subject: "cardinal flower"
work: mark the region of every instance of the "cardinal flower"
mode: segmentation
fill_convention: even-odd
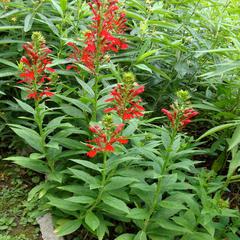
[[[35,32],[32,36],[32,42],[28,42],[22,45],[27,55],[22,57],[19,64],[22,71],[19,76],[23,79],[17,83],[23,83],[26,87],[29,94],[27,96],[28,98],[32,98],[36,100],[40,100],[44,96],[50,97],[54,94],[49,90],[51,90],[48,86],[51,81],[50,74],[56,71],[49,66],[52,62],[50,57],[48,56],[52,51],[45,45],[45,41],[40,32]]]
[[[85,46],[81,51],[75,43],[71,42],[67,44],[72,48],[72,54],[70,54],[70,58],[72,58],[78,63],[83,63],[87,67],[93,72],[95,71],[97,65],[103,60],[106,53],[110,51],[117,52],[128,48],[128,46],[124,40],[120,37],[115,36],[124,34],[126,27],[126,19],[125,15],[119,8],[117,4],[119,0],[109,0],[107,1],[93,0],[89,5],[91,10],[93,14],[92,20],[92,24],[90,26],[89,31],[85,33]],[[66,68],[69,69],[76,69],[73,64]]]
[[[190,123],[191,123],[191,119],[199,114],[200,113],[191,108],[184,109],[182,110],[174,108],[176,107],[171,106],[171,107],[173,110],[174,111],[170,111],[164,108],[161,110],[168,118],[171,123],[171,124],[173,128],[177,125],[181,125],[176,128],[181,129],[183,128]]]
[[[127,137],[121,136],[121,132],[124,126],[124,124],[119,124],[114,126],[108,127],[105,125],[103,128],[98,125],[91,126],[89,129],[94,134],[95,138],[92,138],[94,139],[87,141],[89,142],[87,145],[91,150],[87,152],[87,156],[91,158],[92,158],[99,152],[114,152],[115,150],[113,144],[117,143],[120,144],[127,144],[129,139],[125,138]]]
[[[108,108],[104,110],[105,113],[114,112],[116,112],[123,120],[127,120],[140,117],[144,115],[144,108],[141,104],[142,100],[138,95],[144,92],[144,87],[143,85],[139,85],[135,82],[135,78],[133,74],[131,73],[125,73],[123,77],[123,84],[119,84],[110,92],[111,98],[107,99],[106,102],[110,102],[113,106]]]

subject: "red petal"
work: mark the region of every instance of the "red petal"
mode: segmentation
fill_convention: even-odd
[[[114,147],[112,145],[108,145],[105,147],[105,151],[113,152],[114,151]]]
[[[55,69],[48,67],[46,67],[46,71],[47,70],[51,72],[55,72]]]
[[[97,152],[96,150],[89,150],[91,151],[87,152],[87,156],[91,158],[94,158],[92,157],[96,156]]]
[[[122,144],[127,144],[128,143],[128,139],[120,138],[116,140],[118,141],[118,142]]]

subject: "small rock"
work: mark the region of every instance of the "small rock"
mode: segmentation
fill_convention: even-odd
[[[54,230],[52,217],[53,216],[49,213],[37,219],[37,221],[40,227],[40,229],[42,236],[43,240],[65,240],[61,237],[58,237],[54,232]]]

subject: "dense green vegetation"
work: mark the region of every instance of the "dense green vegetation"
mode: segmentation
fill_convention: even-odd
[[[71,240],[81,239],[132,240],[206,240],[239,239],[240,153],[239,149],[240,137],[240,85],[239,81],[240,27],[240,4],[238,0],[170,0],[164,1],[144,0],[96,0],[92,1],[74,0],[41,0],[37,1],[1,0],[0,5],[0,159],[1,166],[0,181],[0,240],[16,240],[39,239],[35,218],[47,212],[52,212],[57,234]]]

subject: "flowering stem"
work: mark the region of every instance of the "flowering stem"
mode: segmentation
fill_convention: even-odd
[[[104,191],[104,189],[106,182],[107,178],[106,180],[106,171],[107,159],[107,155],[104,151],[103,160],[103,164],[102,175],[102,179],[101,183],[100,190],[96,199],[92,206],[86,211],[89,212],[93,210],[98,204],[101,200],[102,195]]]
[[[97,121],[97,105],[98,95],[98,91],[99,85],[98,87],[99,81],[100,65],[101,47],[101,38],[102,26],[103,20],[102,11],[103,11],[101,7],[100,15],[100,19],[99,24],[97,30],[97,36],[96,51],[95,68],[95,75],[94,92],[95,96],[94,99],[93,108],[92,121]]]
[[[161,169],[160,175],[158,179],[157,186],[157,188],[154,194],[153,203],[149,211],[149,214],[147,218],[145,219],[143,227],[143,231],[146,232],[148,226],[152,216],[153,215],[158,204],[161,191],[162,187],[163,174],[164,176],[165,174],[170,161],[170,155],[168,152],[167,155],[163,165]],[[171,142],[170,146],[172,146],[174,138],[175,138],[176,134],[174,135],[172,135]]]

